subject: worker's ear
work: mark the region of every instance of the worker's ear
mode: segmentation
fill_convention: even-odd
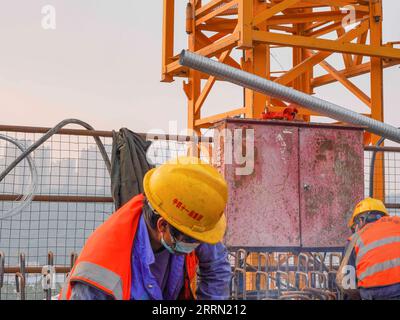
[[[157,222],[157,230],[161,233],[165,233],[167,230],[168,223],[164,218],[160,217]]]

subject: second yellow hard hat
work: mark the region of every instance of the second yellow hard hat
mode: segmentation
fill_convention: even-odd
[[[380,212],[387,216],[389,215],[389,213],[381,200],[370,198],[366,198],[358,203],[355,208],[352,216],[348,223],[349,229],[353,226],[355,218],[360,215],[367,212],[374,211]]]

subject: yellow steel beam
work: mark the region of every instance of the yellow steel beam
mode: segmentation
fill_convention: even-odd
[[[209,31],[218,32],[233,32],[233,31],[238,24],[238,20],[236,19],[216,18],[214,18],[206,23],[199,26],[198,27],[199,30]]]
[[[205,101],[214,85],[216,81],[216,77],[214,76],[210,76],[202,91],[197,100],[195,106],[195,112],[197,113],[202,107]],[[219,60],[219,61],[223,63],[229,56],[231,52],[231,50],[227,50],[220,55]]]
[[[216,8],[227,2],[231,1],[229,0],[213,0],[208,3],[204,5],[200,8],[195,11],[195,14],[196,18],[199,18],[210,12]]]
[[[384,113],[383,109],[384,105],[383,92],[383,60],[377,57],[373,57],[371,60],[371,75],[370,80],[372,105],[373,107],[371,111],[372,118],[379,121],[384,121]],[[382,46],[382,4],[381,0],[370,0],[370,5],[371,9],[370,14],[370,42],[372,46]],[[378,152],[375,164],[374,191],[374,197],[385,201],[385,173],[384,154]],[[371,143],[375,144],[381,137],[372,134]]]
[[[207,57],[211,57],[215,56],[224,51],[235,47],[239,38],[239,32],[234,32],[233,34],[226,37],[204,48],[197,50],[196,53]],[[179,60],[174,62],[167,65],[167,72],[171,74],[179,73],[183,70],[182,66],[179,64]]]
[[[350,68],[338,71],[339,74],[345,76],[343,77],[350,78],[355,77],[369,73],[370,73],[371,69],[371,63],[367,62],[359,65],[356,65]],[[314,88],[319,87],[333,83],[337,81],[332,75],[329,74],[321,76],[312,79],[311,83]],[[400,64],[400,59],[395,61],[383,62],[383,68],[388,68]]]
[[[214,76],[210,76],[205,85],[199,97],[196,102],[195,110],[196,112],[200,110],[214,85],[216,81],[216,77]]]
[[[301,2],[292,6],[293,9],[316,8],[322,8],[326,7],[335,6],[343,7],[347,5],[351,5],[356,7],[361,9],[362,10],[367,12],[368,10],[368,5],[364,5],[367,3],[362,3],[356,0],[310,0],[306,1],[302,0]],[[270,7],[274,6],[277,3],[281,1],[282,0],[278,1],[273,1],[273,3],[268,3],[267,6]]]
[[[234,32],[233,34],[226,37],[208,46],[197,51],[196,53],[207,57],[212,57],[224,51],[232,48],[236,46],[239,39],[239,34],[238,32]]]
[[[200,72],[190,69],[189,71],[187,84],[185,84],[185,91],[188,97],[188,128],[194,130],[199,136],[202,132],[197,128],[195,123],[201,116],[199,110],[197,113],[195,110],[195,105],[198,98],[200,94],[201,88],[201,77]],[[188,26],[191,31],[188,38],[188,47],[190,51],[195,52],[200,49],[196,39],[199,31],[196,30],[195,19],[192,19],[188,22],[192,25]],[[190,0],[188,8],[193,12],[188,12],[189,15],[194,16],[195,11],[202,5],[196,0]]]
[[[295,31],[292,27],[276,25],[271,25],[270,27],[269,25],[269,30],[274,30],[283,31],[289,33],[294,33]]]
[[[368,36],[368,32],[366,32],[364,33],[358,37],[357,43],[360,44],[366,44],[367,36]],[[365,58],[361,55],[358,55],[354,57],[354,59],[353,64],[358,65],[362,64],[363,58]]]
[[[299,90],[308,94],[313,94],[313,91],[311,85],[311,80],[313,77],[314,73],[314,69],[312,68],[307,71],[307,72],[303,73],[299,79],[299,87],[298,85]],[[303,48],[298,48],[298,53],[299,63],[304,60],[307,59],[310,53],[310,50]],[[311,23],[306,23],[302,24],[298,24],[297,27],[297,32],[296,34],[304,35],[304,30],[308,27],[309,27]],[[308,122],[311,121],[311,117],[308,115],[303,114],[300,112],[299,116],[302,116],[303,120]],[[314,11],[310,8],[305,8],[307,9],[303,9],[305,14],[306,13],[311,13]]]
[[[219,15],[220,17],[225,16],[237,16],[238,14],[238,9],[236,8],[231,8],[220,14]]]
[[[238,25],[240,36],[238,45],[240,49],[249,48],[253,47],[252,34],[252,27],[253,9],[254,11],[253,4],[253,0],[239,0],[238,5],[239,3],[238,12]]]
[[[371,108],[371,99],[365,93],[349,80],[342,74],[339,73],[335,68],[325,61],[322,61],[320,64],[327,72],[331,74],[333,78],[334,78],[339,82],[352,93],[365,104],[370,108]]]
[[[270,53],[268,45],[258,43],[251,48],[244,51],[244,59],[242,62],[242,69],[258,76],[269,79],[270,75]],[[255,91],[248,89],[244,89],[244,105],[246,109],[246,117],[251,118],[259,118],[264,110],[269,100],[267,96]],[[254,16],[261,12],[265,11],[266,5],[265,3],[254,1]],[[259,30],[267,31],[266,23],[262,23],[258,25]]]
[[[392,59],[400,59],[400,49],[396,49],[377,45],[365,45],[341,41],[312,38],[301,36],[280,34],[276,33],[259,31],[253,31],[253,40],[264,43],[286,45],[295,47],[299,47],[327,51],[345,53],[356,54],[373,57]]]
[[[352,55],[348,54],[343,54],[343,60],[346,68],[348,68],[352,66],[353,64],[353,59]],[[339,37],[343,36],[346,32],[344,27],[342,25],[342,27],[337,29],[336,31],[338,36]],[[332,5],[332,10],[338,10],[341,8],[333,6]]]
[[[319,5],[329,6],[344,7],[350,5],[354,6],[357,10],[365,12],[369,12],[369,6],[365,5],[361,5],[358,1],[354,1],[342,0],[344,1],[336,0],[308,0],[308,2],[311,2],[315,4],[321,4]]]
[[[175,0],[164,0],[163,13],[163,22],[162,51],[162,77],[161,82],[172,82],[173,78],[167,71],[167,65],[172,62],[172,58],[174,55],[174,8]]]
[[[212,40],[210,40],[207,36],[200,32],[197,35],[197,39],[199,43],[200,43],[202,47],[205,47],[213,44]],[[240,64],[235,60],[228,55],[227,55],[224,60],[225,63],[236,68],[240,68]],[[229,52],[231,52],[232,48],[230,48]]]
[[[238,0],[233,0],[233,1],[226,3],[223,5],[215,9],[209,13],[202,17],[196,19],[196,26],[198,26],[208,21],[213,18],[218,16],[222,14],[226,11],[230,9],[232,6],[236,5]]]
[[[341,21],[348,15],[344,12],[338,11],[326,11],[324,12],[318,12],[318,14],[314,13],[301,14],[297,13],[290,14],[278,15],[272,17],[266,21],[267,25],[292,24],[305,23],[318,22],[322,22]],[[356,19],[364,19],[365,13],[356,12]]]
[[[286,85],[290,85],[304,92],[313,94],[311,89],[337,81],[367,105],[371,106],[371,118],[383,120],[383,68],[400,64],[400,50],[389,46],[382,46],[382,0],[206,0],[188,0],[192,7],[189,33],[189,50],[208,57],[217,57],[225,63]],[[199,132],[201,128],[210,127],[211,123],[226,117],[245,114],[250,117],[257,117],[265,105],[278,109],[288,106],[283,101],[258,95],[250,90],[245,90],[245,107],[201,119],[201,111],[203,106],[218,79],[179,66],[179,56],[173,56],[173,9],[174,0],[164,0],[163,52],[162,81],[172,81],[174,76],[183,76],[189,79],[184,87],[189,101],[189,126]],[[269,53],[271,48],[284,47],[293,48],[293,57],[294,67],[278,78],[272,77]],[[356,11],[356,20],[362,22],[359,26],[344,34],[341,22],[349,14],[339,9],[351,4]],[[371,73],[371,99],[349,79],[358,75]],[[335,53],[342,53],[345,63],[345,69],[339,71],[323,60]],[[233,48],[244,50],[244,58],[241,66],[229,55]],[[378,193],[379,198],[384,194],[383,168],[376,171],[379,178],[375,187],[383,190]],[[320,64],[329,74],[313,78],[313,66]],[[340,39],[330,40],[323,37],[335,31]],[[313,113],[301,108],[300,112],[307,121]],[[205,36],[201,30],[217,33],[211,36]],[[371,57],[371,62],[363,63],[363,57]],[[371,45],[366,43],[371,28]],[[201,79],[207,79],[205,86],[201,89]],[[366,137],[366,141],[375,141],[377,137]],[[310,50],[320,51],[310,56]],[[383,158],[376,162],[383,165]]]
[[[308,34],[314,30],[314,29],[323,27],[324,26],[330,23],[332,23],[332,21],[318,21],[320,22],[311,23],[306,27],[304,28],[304,32]]]
[[[239,108],[234,110],[222,113],[204,118],[197,120],[196,119],[195,125],[201,127],[205,126],[203,125],[211,124],[217,121],[225,118],[237,116],[243,114],[245,114],[246,111],[245,108]]]
[[[273,106],[283,108],[287,108],[288,106],[287,104],[282,101],[278,99],[274,98],[271,97],[270,105]]]
[[[287,85],[299,76],[328,57],[334,53],[332,52],[326,51],[322,51],[315,54],[305,60],[301,63],[297,65],[292,69],[277,79],[275,81],[281,84]],[[338,43],[351,41],[364,32],[369,29],[369,22],[365,21],[355,28],[351,30],[344,35],[340,38],[335,41]]]
[[[342,27],[342,23],[341,22],[337,22],[327,26],[314,31],[310,32],[307,33],[307,36],[314,37],[319,37],[323,35],[325,35],[337,30]]]
[[[227,32],[221,31],[209,37],[210,43],[213,43],[221,39],[229,34],[233,33],[231,32]],[[199,30],[201,30],[200,28]]]
[[[378,120],[383,121],[384,117],[383,112],[383,61],[378,57],[374,56],[371,60],[371,94],[372,102],[374,105],[374,109],[372,113],[373,118]],[[371,4],[370,25],[370,41],[372,46],[382,46],[382,7],[381,0],[370,0]]]
[[[256,15],[253,20],[253,26],[256,26],[268,19],[290,7],[295,4],[300,2],[302,0],[285,0],[264,11]]]

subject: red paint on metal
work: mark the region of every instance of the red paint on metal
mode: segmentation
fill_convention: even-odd
[[[319,248],[340,247],[344,245],[349,234],[346,223],[354,205],[362,198],[364,194],[362,129],[342,126],[288,123],[277,121],[229,120],[217,124],[217,130],[229,129],[234,134],[235,129],[254,129],[255,137],[254,170],[252,174],[245,176],[236,175],[236,169],[244,165],[226,163],[225,151],[230,149],[221,143],[216,144],[217,166],[227,181],[229,188],[229,201],[226,209],[227,221],[226,245],[234,247],[296,247]],[[233,142],[233,148],[238,147]]]
[[[223,156],[221,166],[229,187],[229,201],[226,212],[227,216],[227,231],[225,241],[228,246],[258,247],[267,246],[291,246],[296,247],[300,246],[299,227],[299,203],[296,199],[298,192],[298,150],[297,146],[298,136],[297,128],[282,126],[265,126],[261,124],[257,125],[245,126],[234,124],[228,124],[226,128],[230,130],[250,128],[255,130],[255,149],[254,170],[252,174],[247,176],[238,176],[235,172],[240,165],[223,163]],[[286,197],[290,192],[292,197]],[[220,152],[224,150],[222,145]]]
[[[362,133],[358,131],[327,129],[316,129],[312,130],[300,128],[300,184],[303,188],[303,192],[300,192],[300,202],[302,241],[302,247],[313,247],[317,245],[321,247],[338,247],[343,245],[350,234],[347,226],[347,222],[356,203],[362,199],[364,194],[363,151],[363,140]],[[308,186],[305,191],[304,185]]]
[[[261,118],[265,120],[283,120],[290,121],[294,120],[298,112],[299,111],[295,108],[287,108],[282,111],[277,112],[271,111],[266,111],[262,113]]]

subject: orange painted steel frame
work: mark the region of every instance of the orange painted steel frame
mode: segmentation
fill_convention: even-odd
[[[383,106],[383,69],[400,63],[400,49],[395,48],[394,43],[382,44],[382,0],[207,0],[188,0],[186,11],[186,31],[188,35],[188,50],[209,57],[214,57],[224,63],[291,87],[312,95],[315,88],[338,82],[372,110],[368,115],[377,120],[384,121]],[[280,111],[288,105],[284,102],[247,89],[244,90],[244,105],[239,108],[205,118],[201,116],[201,110],[215,84],[219,79],[179,66],[179,57],[174,54],[174,22],[175,0],[164,0],[163,27],[162,82],[172,82],[176,76],[189,79],[182,85],[188,100],[188,127],[199,134],[203,128],[208,128],[215,122],[224,118],[242,115],[247,118],[259,118],[267,106],[270,111]],[[293,66],[290,70],[272,71],[270,60],[272,48],[291,47]],[[376,163],[375,196],[384,199],[384,160],[381,155]],[[371,88],[369,96],[348,79],[369,73]],[[344,68],[339,70],[325,60],[335,53],[342,55]],[[319,115],[299,107],[299,117],[306,121],[310,121],[310,117]],[[365,145],[374,143],[380,138],[366,133]],[[342,22],[347,19],[353,14],[355,23],[345,29]],[[234,49],[243,51],[240,61],[235,60],[231,55]],[[326,74],[319,76],[314,76],[314,68],[318,65],[325,70]],[[349,6],[354,9],[351,13],[343,9]]]

